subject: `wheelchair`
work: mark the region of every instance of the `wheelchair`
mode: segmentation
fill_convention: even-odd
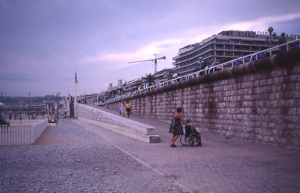
[[[196,128],[196,131],[192,131],[192,130],[191,126],[182,125],[182,131],[183,131],[180,137],[180,143],[184,146],[201,146],[202,144],[201,140],[200,129],[198,128]]]

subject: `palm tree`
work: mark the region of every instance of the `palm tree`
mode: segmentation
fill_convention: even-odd
[[[110,91],[109,95],[110,97],[114,97],[116,93],[116,92],[117,91],[114,90]]]
[[[151,72],[148,76],[146,73],[146,77],[143,77],[143,78],[147,83],[148,81],[149,86],[152,86],[152,83],[156,83],[154,81],[154,75],[152,75]]]

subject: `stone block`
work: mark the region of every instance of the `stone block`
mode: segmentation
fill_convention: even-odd
[[[288,113],[290,115],[296,115],[297,113],[297,108],[289,108]]]
[[[149,143],[160,143],[161,141],[159,135],[150,135],[149,138]]]
[[[296,74],[300,74],[300,66],[295,66],[294,69],[294,73]]]
[[[274,102],[274,100],[270,102],[271,107],[277,107],[278,105],[278,101],[276,99]]]
[[[299,91],[300,89],[300,83],[296,83],[295,90]]]

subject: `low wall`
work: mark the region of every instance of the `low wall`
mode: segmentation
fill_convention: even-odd
[[[78,119],[101,127],[102,128],[110,130],[132,138],[148,143],[159,143],[160,139],[156,132],[155,128],[144,124],[127,119],[123,117],[108,113],[92,107],[80,104],[76,104],[75,109],[76,107],[76,112]]]
[[[31,126],[31,144],[34,144],[36,141],[42,134],[47,127],[48,125],[48,119],[43,120],[41,121],[40,119],[40,122],[36,123]]]
[[[192,119],[195,124],[203,130],[224,135],[228,137],[238,137],[261,142],[266,144],[283,146],[295,148],[300,148],[300,50],[298,49],[283,53],[277,54],[269,57],[212,73],[182,82],[155,89],[129,97],[124,98],[121,100],[129,100],[132,105],[132,113],[145,117],[154,118],[169,122],[173,114],[179,106],[183,107],[183,117]],[[115,101],[107,104],[107,108],[119,108],[119,101]]]
[[[24,126],[28,125],[31,126],[37,123],[43,122],[43,121],[47,119],[23,119],[21,120],[8,120],[8,121],[10,124],[10,126]]]

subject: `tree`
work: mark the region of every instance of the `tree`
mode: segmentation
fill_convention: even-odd
[[[148,76],[146,73],[146,77],[143,77],[143,78],[147,83],[148,81],[149,86],[152,86],[152,83],[156,83],[154,81],[154,75],[152,75],[151,72]]]
[[[113,91],[110,91],[109,95],[110,97],[114,97],[116,94],[116,90],[111,90]]]
[[[115,91],[117,92],[115,93],[121,95],[124,91],[124,89],[122,88],[117,88]]]

